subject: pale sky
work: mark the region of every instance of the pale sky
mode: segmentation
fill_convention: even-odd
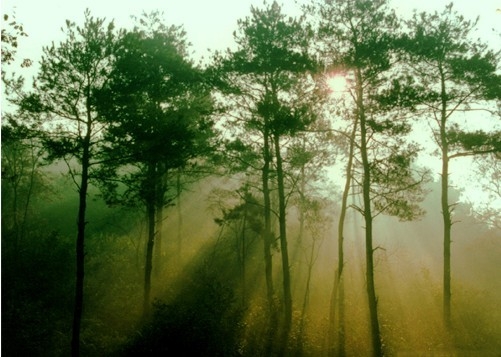
[[[188,40],[193,44],[192,48],[197,58],[209,57],[208,49],[215,50],[223,50],[234,45],[232,34],[237,28],[237,20],[250,15],[250,5],[262,7],[264,0],[91,0],[3,0],[0,4],[2,15],[15,13],[16,20],[23,25],[29,37],[19,39],[19,47],[16,59],[29,58],[36,63],[39,59],[42,47],[64,39],[61,29],[65,24],[66,19],[73,21],[80,25],[83,23],[84,11],[88,8],[93,16],[114,20],[117,27],[131,28],[132,22],[129,16],[157,10],[163,12],[167,25],[182,25],[186,31]],[[457,0],[453,3],[455,9],[469,19],[480,17],[478,37],[489,43],[494,50],[501,49],[501,0]],[[410,16],[414,7],[419,11],[441,11],[452,0],[422,0],[418,1],[400,0],[390,0],[398,13],[404,17]],[[295,0],[277,1],[282,4],[285,12],[294,16],[300,12]],[[36,64],[31,68],[23,70],[16,68],[16,72],[30,78],[37,68]],[[439,161],[429,164],[435,172],[439,171]],[[472,196],[478,196],[480,192],[472,188]],[[309,0],[298,0],[300,4]],[[465,164],[458,162],[459,167]]]
[[[83,15],[86,8],[90,9],[92,15],[110,20],[114,19],[117,27],[131,27],[130,15],[139,15],[144,11],[158,10],[163,12],[167,23],[174,25],[183,25],[198,57],[207,55],[207,49],[220,50],[232,45],[232,32],[237,29],[237,19],[250,15],[250,5],[262,6],[263,0],[95,0],[3,0],[0,5],[2,14],[15,12],[18,22],[22,24],[30,37],[20,40],[19,58],[28,57],[37,60],[41,47],[62,39],[61,28],[68,19],[80,25],[83,21]],[[499,33],[501,29],[501,13],[495,10],[501,8],[501,0],[455,0],[454,5],[457,10],[470,19],[480,15],[480,35],[497,47],[501,47],[501,37],[495,36],[491,29],[496,28]],[[391,0],[396,10],[406,17],[415,8],[428,11],[441,10],[451,0],[423,0],[419,1]],[[299,7],[294,0],[281,0],[280,2],[288,14],[295,15],[299,13]],[[308,0],[298,0],[301,4]]]

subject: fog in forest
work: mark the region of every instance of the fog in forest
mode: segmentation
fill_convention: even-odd
[[[216,355],[227,355],[221,350],[225,344],[237,343],[243,355],[258,355],[266,340],[264,311],[266,307],[262,243],[256,234],[247,229],[245,254],[242,258],[242,222],[233,222],[223,227],[214,221],[221,216],[221,204],[239,203],[239,196],[231,195],[232,179],[209,178],[191,185],[182,196],[181,207],[171,206],[166,211],[160,240],[156,241],[152,290],[152,297],[156,307],[153,322],[142,322],[142,287],[146,228],[140,213],[124,209],[119,210],[107,208],[95,191],[89,203],[85,315],[82,328],[83,354],[88,355],[120,355],[124,345],[129,346],[126,355],[148,355],[148,344],[158,349],[158,344],[168,346],[169,350],[184,349],[195,354],[213,349]],[[452,275],[454,329],[448,333],[442,321],[441,273],[442,253],[440,212],[438,206],[437,183],[430,183],[431,190],[423,204],[427,214],[417,222],[400,222],[394,218],[380,217],[375,228],[375,272],[383,341],[387,355],[406,356],[444,355],[449,356],[497,356],[501,347],[499,258],[501,249],[500,232],[471,217],[469,206],[459,204],[455,214]],[[43,355],[65,355],[68,325],[72,305],[73,255],[72,239],[75,205],[71,183],[57,174],[49,173],[59,183],[36,199],[27,227],[31,233],[25,239],[20,257],[16,263],[3,248],[3,293],[8,295],[13,287],[19,310],[2,316],[3,331],[2,344],[7,351],[18,349]],[[299,228],[292,209],[289,215],[292,290],[294,306],[292,348],[305,356],[325,356],[329,340],[329,305],[337,258],[336,222],[338,218],[338,195],[334,195],[322,214],[325,220],[316,227],[305,227],[302,239],[298,241]],[[358,213],[350,209],[346,221],[345,271],[346,325],[346,354],[353,356],[369,355],[371,350],[364,280],[364,250],[363,227]],[[280,295],[280,252],[276,247],[273,252],[277,300]],[[306,293],[309,263],[311,266],[311,282]]]
[[[211,51],[202,61],[194,60],[189,35],[182,26],[168,24],[159,10],[135,16],[127,29],[85,10],[82,24],[66,19],[61,41],[45,45],[39,59],[20,56],[24,38],[29,36],[15,13],[2,14],[1,233],[2,322],[1,351],[7,356],[240,356],[244,357],[447,356],[501,356],[501,165],[501,55],[489,36],[477,39],[477,21],[461,15],[452,2],[439,10],[403,16],[404,9],[387,0],[310,0],[299,3],[294,18],[276,0],[250,7],[247,15],[235,21],[232,48]]]

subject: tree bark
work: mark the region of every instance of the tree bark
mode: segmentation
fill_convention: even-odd
[[[163,237],[162,230],[163,232],[164,208],[163,203],[161,204],[159,203],[156,208],[156,212],[155,213],[156,217],[156,221],[155,254],[155,273],[157,277],[161,272],[163,263],[162,246],[162,241]]]
[[[244,202],[245,205],[244,210],[244,214],[241,233],[241,272],[242,294],[242,303],[245,304],[246,294],[246,246],[247,212],[247,204],[248,203]]]
[[[283,278],[284,300],[285,313],[284,330],[284,335],[287,336],[290,331],[292,320],[292,302],[290,272],[288,251],[286,229],[286,207],[285,196],[284,177],[282,160],[280,150],[280,136],[276,134],[274,135],[275,147],[278,192],[279,204],[279,221],[280,241],[282,262]]]
[[[439,68],[441,79],[441,109],[440,132],[440,139],[442,155],[441,188],[441,205],[443,220],[443,256],[444,260],[443,273],[443,314],[444,322],[447,327],[451,327],[451,228],[452,224],[451,219],[451,213],[449,204],[448,191],[449,160],[448,153],[449,149],[446,135],[447,107],[447,103],[445,83],[445,75],[441,66]]]
[[[263,201],[264,199],[264,232],[263,236],[264,244],[265,273],[267,292],[268,306],[270,310],[270,314],[273,314],[274,306],[273,298],[274,292],[272,270],[272,260],[271,247],[272,243],[271,224],[271,202],[269,184],[269,176],[271,157],[269,143],[269,135],[265,123],[264,138],[264,145],[263,149],[264,153],[264,163],[262,171]]]
[[[155,226],[156,188],[156,175],[155,164],[150,163],[148,169],[148,176],[151,182],[147,196],[146,205],[148,228],[148,237],[146,247],[145,269],[144,282],[143,316],[149,315],[150,309],[151,277],[153,252],[155,237]]]
[[[182,232],[183,220],[181,204],[181,197],[182,187],[181,182],[182,168],[178,168],[176,175],[176,200],[178,224],[177,229],[177,258],[179,262],[182,254]]]
[[[87,132],[84,138],[81,166],[82,171],[81,176],[81,180],[79,190],[79,204],[77,220],[76,262],[76,274],[75,293],[74,312],[72,329],[71,352],[72,356],[76,357],[80,355],[80,336],[83,307],[84,272],[85,242],[85,236],[87,196],[89,176],[90,156],[91,126],[91,119],[88,117],[87,126]]]
[[[377,308],[377,299],[375,289],[374,277],[373,248],[373,230],[372,226],[373,220],[371,209],[371,200],[370,193],[371,183],[370,164],[368,159],[367,134],[365,111],[363,100],[363,90],[362,75],[359,68],[357,71],[357,109],[360,122],[361,143],[360,147],[363,169],[363,214],[365,223],[366,259],[366,287],[368,299],[371,328],[371,335],[373,351],[374,356],[378,357],[383,355]]]
[[[163,253],[162,249],[163,237],[164,208],[164,194],[167,190],[168,186],[168,179],[167,170],[165,170],[165,165],[161,164],[157,164],[159,168],[158,179],[158,188],[156,191],[156,209],[155,213],[156,219],[156,223],[155,250],[155,259],[154,271],[157,276],[161,273],[163,266]]]

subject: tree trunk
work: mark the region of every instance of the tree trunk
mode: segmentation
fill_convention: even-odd
[[[442,185],[441,203],[443,218],[444,233],[443,236],[443,255],[444,259],[443,276],[443,309],[444,321],[447,327],[451,325],[451,216],[448,201],[448,158],[445,158],[442,164]]]
[[[298,337],[299,345],[297,348],[297,356],[303,356],[304,332],[306,313],[309,304],[311,281],[313,268],[315,263],[316,245],[316,240],[317,238],[313,232],[312,237],[313,241],[308,262],[307,276],[304,294],[300,320],[299,325],[299,330]]]
[[[447,327],[451,327],[451,227],[452,225],[448,194],[448,169],[449,163],[448,150],[448,144],[446,135],[447,107],[447,103],[445,83],[445,74],[440,66],[441,84],[441,111],[440,134],[442,157],[441,186],[441,207],[442,211],[444,232],[443,233],[443,256],[444,260],[443,273],[443,314],[444,322]]]
[[[263,152],[264,164],[262,170],[262,182],[264,209],[264,228],[263,235],[264,249],[265,271],[268,307],[268,316],[269,320],[268,331],[265,347],[266,355],[271,355],[273,350],[273,346],[275,342],[275,337],[277,330],[277,312],[275,308],[273,279],[272,262],[272,244],[274,237],[272,237],[271,194],[269,184],[270,167],[272,158],[270,150],[270,139],[268,129],[268,124],[265,118],[264,132],[263,130],[264,141]]]
[[[271,247],[272,243],[271,224],[271,202],[269,184],[269,176],[271,157],[269,143],[269,135],[265,127],[264,136],[264,163],[262,171],[262,181],[264,205],[264,232],[263,236],[264,244],[265,272],[267,291],[268,306],[270,310],[270,314],[274,314],[274,307],[273,298],[274,292],[272,270],[272,260]]]
[[[19,197],[18,188],[21,175],[19,173],[19,178],[14,178],[13,189],[13,208],[12,206],[13,214],[14,239],[14,253],[16,264],[19,256],[19,240],[20,242],[19,235],[19,222],[18,201]]]
[[[168,188],[168,172],[165,168],[165,164],[157,164],[159,169],[158,176],[158,188],[156,191],[156,199],[155,197],[156,205],[156,211],[155,213],[156,217],[156,221],[155,252],[155,264],[154,271],[157,276],[161,273],[163,266],[163,253],[162,249],[163,237],[164,208],[165,204],[164,195]]]
[[[155,249],[155,273],[157,277],[161,272],[163,263],[162,244],[162,230],[163,232],[164,208],[163,203],[161,204],[159,203],[156,208],[156,213],[155,211],[156,219],[156,233],[155,242],[156,240]]]
[[[363,87],[361,73],[358,69],[357,76],[357,109],[360,122],[361,142],[360,148],[363,168],[363,212],[365,224],[366,256],[366,285],[370,315],[371,331],[371,336],[374,356],[383,356],[377,308],[377,299],[375,289],[374,277],[373,248],[373,230],[372,225],[373,219],[371,209],[371,198],[370,193],[371,183],[370,164],[368,159],[367,134],[365,111],[363,100]]]
[[[241,273],[242,295],[242,301],[243,305],[245,304],[246,294],[246,243],[247,209],[247,204],[245,203],[243,222],[242,224],[241,237]]]
[[[84,259],[85,253],[84,249],[85,237],[86,215],[86,203],[88,187],[90,159],[91,122],[89,119],[87,126],[87,132],[84,138],[81,166],[82,171],[81,176],[81,180],[79,190],[79,203],[77,223],[76,259],[76,274],[75,295],[74,312],[72,330],[71,353],[73,357],[80,356],[80,335],[83,305],[84,271]]]
[[[300,171],[300,189],[299,196],[300,194],[299,213],[299,224],[298,241],[297,246],[300,247],[304,233],[305,213],[305,196],[306,184],[305,163],[302,163]],[[306,140],[303,136],[302,147],[303,153],[305,150],[305,142]]]
[[[344,226],[347,209],[347,202],[350,189],[350,183],[352,179],[352,172],[355,138],[358,127],[358,119],[356,116],[350,138],[350,142],[347,165],[345,175],[346,178],[342,198],[339,221],[338,222],[338,264],[335,276],[330,302],[330,317],[329,346],[330,350],[329,355],[333,357],[337,356],[341,357],[345,356],[345,342],[344,299],[344,281],[343,277],[344,263]],[[336,306],[338,307],[339,315],[337,353],[333,343],[335,331],[335,316]]]
[[[292,320],[292,304],[290,272],[286,231],[286,202],[285,197],[284,176],[282,164],[282,160],[280,150],[280,136],[276,134],[274,135],[275,147],[278,192],[279,204],[279,220],[280,242],[282,262],[284,298],[285,315],[284,328],[284,335],[286,339],[290,331]]]
[[[156,174],[155,165],[150,163],[148,169],[148,176],[150,180],[150,186],[146,201],[148,228],[148,237],[146,247],[145,269],[144,284],[143,316],[149,315],[150,307],[151,277],[153,252],[155,237],[155,212],[156,202]]]
[[[178,224],[177,229],[177,258],[180,262],[182,251],[182,231],[183,221],[181,205],[181,197],[182,187],[181,182],[182,168],[178,168],[176,179],[176,200]]]

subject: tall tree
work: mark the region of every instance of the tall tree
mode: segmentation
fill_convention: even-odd
[[[212,106],[209,92],[203,85],[201,73],[187,57],[187,46],[186,35],[181,27],[163,25],[158,11],[142,16],[139,20],[140,26],[124,34],[115,50],[116,62],[107,85],[98,95],[100,105],[99,110],[111,126],[106,138],[109,144],[109,149],[105,156],[114,164],[109,166],[101,173],[105,183],[109,176],[119,175],[124,186],[121,192],[123,200],[144,205],[148,224],[148,231],[144,275],[144,312],[146,316],[150,309],[151,276],[153,264],[153,251],[157,230],[156,218],[163,219],[159,213],[165,205],[174,199],[168,196],[170,183],[166,178],[170,172],[174,173],[186,165],[188,161],[204,153],[212,133],[212,122],[209,117]],[[120,188],[116,183],[108,181],[107,189],[115,190]]]
[[[352,102],[353,117],[356,128],[353,177],[356,189],[354,193],[362,196],[361,204],[353,207],[363,216],[365,225],[365,266],[366,290],[368,301],[373,355],[378,356],[383,355],[374,274],[374,254],[373,219],[381,213],[397,216],[403,219],[412,219],[421,212],[413,201],[419,200],[421,192],[419,183],[424,176],[415,176],[412,167],[412,159],[416,157],[416,146],[406,144],[405,135],[409,133],[410,127],[400,112],[384,103],[392,78],[399,78],[399,71],[394,65],[394,41],[399,29],[399,21],[385,0],[372,1],[362,0],[339,0],[314,4],[308,8],[315,14],[319,15],[319,35],[322,45],[320,50],[327,63],[326,68],[337,68],[349,78],[349,91]]]
[[[68,170],[77,188],[79,200],[77,219],[75,299],[71,348],[73,357],[80,355],[80,335],[83,305],[86,213],[88,187],[93,171],[100,163],[97,156],[101,149],[102,135],[104,127],[96,110],[94,92],[102,87],[106,81],[110,66],[112,49],[115,37],[113,21],[106,24],[104,19],[94,18],[87,9],[84,23],[82,27],[68,20],[64,29],[67,39],[59,44],[53,44],[43,49],[43,56],[40,62],[40,71],[34,82],[34,92],[22,99],[21,108],[25,111],[41,116],[45,123],[42,137],[50,159],[61,159],[67,163]]]
[[[500,117],[495,108],[495,102],[501,100],[501,77],[499,73],[500,54],[488,49],[486,44],[472,38],[478,20],[472,21],[466,19],[453,10],[453,4],[449,3],[441,13],[416,13],[408,23],[410,31],[406,48],[410,56],[408,60],[420,91],[414,99],[418,101],[421,114],[429,119],[433,126],[433,138],[439,149],[442,165],[441,174],[441,204],[443,220],[443,309],[445,325],[451,325],[451,233],[453,222],[453,211],[455,203],[449,201],[450,174],[449,169],[451,160],[460,157],[498,152],[501,150],[501,136],[499,131],[493,132],[491,128],[493,122],[499,121]],[[467,122],[479,122],[479,114],[462,115],[469,112],[484,113],[483,117],[485,131],[473,131]],[[459,125],[458,118],[466,124]]]
[[[262,168],[262,183],[264,202],[264,236],[266,271],[269,300],[272,286],[271,278],[271,217],[270,174],[274,163],[278,195],[279,238],[282,262],[284,314],[284,335],[288,335],[292,320],[292,297],[286,222],[286,205],[285,178],[282,147],[284,138],[292,135],[305,126],[312,116],[307,100],[312,99],[313,81],[307,82],[308,71],[314,70],[314,64],[307,52],[310,35],[298,19],[288,18],[282,13],[279,3],[274,2],[263,9],[251,7],[251,16],[239,21],[239,31],[234,35],[239,49],[229,54],[224,66],[228,76],[235,79],[241,93],[234,97],[241,107],[238,115],[241,128],[252,137],[259,137],[263,161]]]

